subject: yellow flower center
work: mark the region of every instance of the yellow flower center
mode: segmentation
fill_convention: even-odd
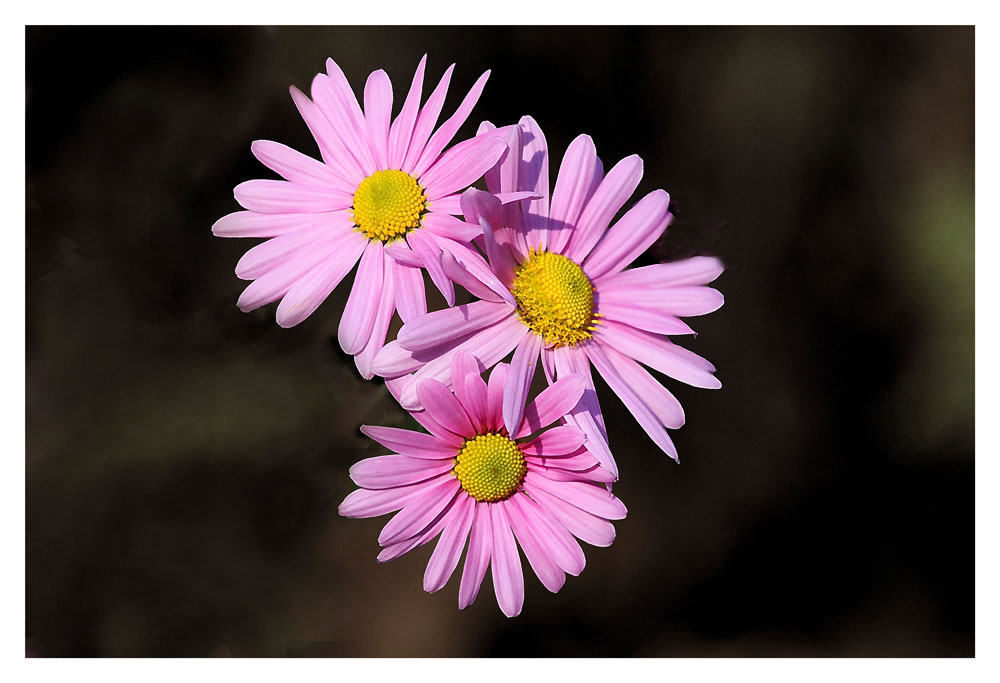
[[[526,472],[526,462],[516,443],[503,435],[490,433],[479,435],[467,441],[457,457],[454,472],[464,490],[478,501],[495,502],[506,498],[516,491]]]
[[[420,227],[421,216],[426,206],[426,197],[423,189],[413,177],[400,170],[381,170],[361,181],[354,195],[353,212],[354,221],[360,232],[370,239],[386,242],[402,237],[409,231]]]
[[[590,338],[597,322],[593,307],[593,286],[580,266],[568,258],[558,254],[532,249],[527,260],[516,272],[512,288],[519,315],[523,322],[548,343],[557,346],[574,345]]]

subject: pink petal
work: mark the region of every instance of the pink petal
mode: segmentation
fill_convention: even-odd
[[[482,234],[482,228],[477,224],[471,224],[448,214],[440,213],[426,213],[421,220],[421,227],[435,235],[466,243],[471,241]]]
[[[579,575],[585,567],[585,555],[576,540],[566,529],[561,526],[536,502],[527,496],[518,496],[521,509],[527,519],[531,524],[551,559],[564,571],[575,576]],[[530,474],[525,478],[537,478]]]
[[[389,259],[385,259],[385,269],[382,290],[378,303],[378,309],[369,340],[361,351],[354,356],[355,364],[364,379],[373,379],[372,365],[375,357],[384,345],[388,329],[395,309],[394,286],[394,275],[393,268],[395,264]]]
[[[490,289],[471,274],[467,269],[460,265],[450,251],[443,250],[441,262],[445,275],[456,284],[462,286],[471,294],[482,300],[500,304],[501,300],[494,291]]]
[[[540,128],[531,116],[525,116],[520,119],[519,124],[523,132],[522,136],[521,165],[519,171],[519,188],[534,191],[540,198],[523,204],[523,212],[526,229],[526,240],[529,246],[544,248],[547,244],[547,233],[549,209],[549,174],[548,152],[546,140]]]
[[[297,254],[268,273],[259,277],[244,290],[237,302],[237,306],[245,313],[283,297],[295,283],[330,259],[339,251],[341,240],[331,238],[314,246],[312,250]]]
[[[425,188],[428,199],[432,201],[463,190],[482,177],[485,172],[497,162],[507,147],[503,139],[489,136],[484,136],[471,139],[457,145],[443,154],[436,163],[420,176],[420,183]]]
[[[465,441],[464,438],[449,431],[424,409],[419,411],[408,411],[410,416],[419,424],[425,428],[432,435],[453,449],[452,453],[454,457],[461,449]]]
[[[421,59],[415,72],[410,89],[399,114],[393,123],[390,130],[388,147],[389,155],[389,168],[400,169],[403,163],[416,119],[418,113],[427,56],[425,54]]]
[[[550,558],[546,547],[539,538],[532,524],[521,509],[520,499],[525,498],[524,494],[514,494],[506,503],[505,508],[512,530],[528,561],[533,570],[545,588],[554,593],[559,591],[565,583],[565,572]]]
[[[366,175],[361,165],[349,152],[327,119],[322,113],[317,105],[292,85],[290,92],[294,102],[299,112],[317,143],[322,157],[327,166],[340,175],[347,183],[356,187]]]
[[[506,380],[509,370],[509,363],[497,363],[491,372],[488,380],[487,407],[488,429],[493,430],[499,430],[503,425],[503,418],[502,411],[504,390],[506,385]]]
[[[611,169],[601,182],[581,213],[567,247],[563,252],[567,257],[579,263],[586,258],[608,228],[610,222],[636,189],[642,177],[643,171],[643,160],[635,154],[622,160]]]
[[[708,287],[698,286],[632,287],[617,287],[607,292],[601,291],[600,298],[601,312],[604,313],[604,307],[609,303],[648,311],[665,316],[698,316],[713,312],[724,304],[724,296],[716,290]]]
[[[342,174],[333,171],[331,167],[280,143],[264,140],[256,140],[251,145],[251,151],[263,164],[289,181],[320,187],[329,186],[339,193],[352,196],[358,186],[342,176]]]
[[[508,617],[513,617],[519,614],[523,606],[524,590],[522,569],[515,539],[505,512],[505,504],[489,504],[493,541],[492,573],[495,593],[502,612]]]
[[[338,339],[342,350],[346,353],[352,355],[361,351],[368,343],[380,305],[380,297],[382,293],[385,261],[382,243],[370,240],[361,258],[351,291],[339,324]]]
[[[448,214],[456,216],[462,213],[460,201],[461,195],[456,193],[436,199],[427,203],[427,210],[435,212]]]
[[[693,257],[677,261],[647,266],[626,270],[602,277],[600,281],[600,290],[607,292],[621,288],[642,288],[708,284],[717,278],[725,269],[718,259],[711,257]]]
[[[481,371],[478,362],[472,354],[467,351],[463,351],[454,354],[452,358],[450,379],[454,394],[469,417],[475,433],[481,433],[483,426],[482,415],[485,411],[486,395],[486,384],[481,377]]]
[[[634,360],[610,347],[603,344],[602,350],[620,376],[643,401],[666,427],[674,429],[680,428],[685,423],[685,417],[683,409],[679,401],[648,372]]]
[[[580,135],[571,142],[563,158],[552,197],[548,233],[548,250],[557,253],[562,253],[580,214],[589,197],[598,163],[594,143],[588,135]]]
[[[583,263],[583,269],[591,280],[595,281],[608,274],[616,272],[624,268],[645,251],[661,236],[670,221],[669,206],[669,195],[662,190],[655,190],[644,197],[607,231]]]
[[[625,506],[603,486],[580,482],[554,482],[543,476],[533,473],[525,478],[523,486],[528,494],[535,498],[533,491],[540,490],[557,497],[587,512],[610,520],[623,519],[627,513]]]
[[[412,172],[416,176],[421,177],[427,169],[431,167],[468,117],[480,96],[490,73],[488,70],[479,77],[454,114],[438,128],[426,144],[419,159],[414,166]]]
[[[467,337],[456,346],[447,350],[437,351],[429,355],[433,360],[427,361],[414,375],[415,379],[432,378],[444,382],[449,381],[451,357],[453,353],[464,350],[470,351],[484,367],[490,367],[507,355],[529,331],[513,312],[508,317]],[[404,408],[413,409],[420,405],[416,397],[415,388],[412,383],[402,391],[399,399]]]
[[[453,64],[447,68],[440,81],[418,114],[406,155],[401,169],[412,173],[422,153],[440,114],[455,65]]]
[[[694,330],[680,319],[672,315],[658,312],[636,305],[621,303],[614,301],[608,301],[603,297],[595,297],[595,307],[604,318],[630,325],[639,329],[658,334],[671,335],[695,335]]]
[[[517,305],[513,296],[486,261],[478,252],[466,245],[461,244],[450,239],[436,238],[435,240],[444,253],[450,254],[472,277],[493,292],[493,296],[480,296],[480,298],[491,300],[499,299],[505,301],[511,306]],[[472,290],[466,287],[471,293],[476,294]],[[465,286],[464,282],[456,282]],[[442,264],[444,260],[442,256]]]
[[[591,364],[583,349],[591,342],[587,342],[575,348],[567,347],[556,348],[553,353],[556,369],[556,376],[560,379],[568,375],[579,375],[585,382],[585,388],[579,402],[564,419],[567,423],[581,428],[587,436],[586,448],[598,461],[601,465],[616,475],[618,471],[614,458],[608,445],[607,435],[591,372]]]
[[[266,214],[249,211],[237,211],[222,217],[212,226],[213,234],[220,237],[273,237],[297,231],[329,220],[329,214],[307,214],[301,213],[279,214]]]
[[[449,517],[439,540],[429,560],[424,574],[423,583],[424,590],[430,593],[436,592],[445,585],[457,566],[471,528],[475,514],[475,498],[459,495],[448,514]]]
[[[414,319],[404,325],[400,330],[397,336],[400,345],[411,351],[419,351],[442,345],[494,324],[512,314],[510,307],[503,303],[496,303],[485,301],[477,301],[471,303],[432,312]]]
[[[557,467],[564,470],[573,471],[583,471],[594,467],[597,463],[596,459],[584,448],[580,448],[563,455],[548,454],[544,456],[531,456],[527,458],[527,462],[532,462],[542,467]],[[526,449],[521,449],[527,454]]]
[[[396,262],[407,267],[423,269],[423,261],[409,246],[402,238],[389,244],[385,248],[386,254]]]
[[[349,471],[351,478],[357,485],[367,489],[388,489],[418,483],[450,471],[455,465],[450,461],[421,459],[400,455],[385,455],[362,460],[354,464]]]
[[[525,402],[529,386],[534,375],[539,354],[543,345],[543,340],[538,334],[527,334],[522,338],[514,352],[506,384],[503,400],[503,414],[505,426],[509,434],[516,434],[521,426],[525,408]]]
[[[430,459],[447,458],[454,458],[457,454],[455,448],[443,439],[424,433],[390,427],[362,425],[360,429],[362,433],[394,452],[420,458]]]
[[[462,207],[465,220],[469,222],[475,222],[483,227],[483,244],[492,274],[501,281],[504,291],[511,286],[515,264],[512,254],[508,249],[502,249],[496,238],[495,227],[499,225],[499,214],[501,205],[497,197],[470,187],[462,196]]]
[[[559,379],[540,393],[524,410],[524,418],[519,430],[515,432],[517,438],[521,438],[545,428],[571,412],[578,404],[585,391],[586,383],[583,377],[576,375],[560,375]]]
[[[409,267],[393,260],[391,269],[395,279],[395,293],[396,307],[403,322],[405,323],[427,313],[426,299],[422,271],[418,268]]]
[[[674,460],[678,459],[676,449],[660,420],[647,403],[644,395],[639,395],[619,374],[604,353],[600,344],[592,344],[587,347],[587,354],[600,374],[632,414],[640,425],[655,443]]]
[[[353,195],[337,191],[330,187],[323,187],[279,180],[250,180],[237,185],[234,191],[235,199],[246,209],[263,213],[316,213],[348,209],[353,203]]]
[[[585,470],[570,471],[554,466],[542,466],[528,460],[527,467],[528,472],[536,472],[545,475],[548,479],[558,482],[578,482],[583,481],[597,483],[613,483],[617,478],[613,474],[596,464]]]
[[[459,609],[464,609],[475,601],[491,559],[493,545],[492,528],[488,503],[478,503],[475,507],[475,516],[472,528],[460,585],[458,597]]]
[[[608,320],[598,327],[594,340],[606,343],[622,353],[644,364],[677,380],[697,387],[714,389],[721,387],[721,383],[712,373],[716,369],[710,362],[688,350],[674,344],[665,338],[642,331],[623,324]]]
[[[342,249],[333,254],[328,261],[305,275],[291,287],[278,306],[276,317],[279,326],[287,328],[299,324],[315,310],[350,271],[366,247],[367,241],[361,234],[352,232],[342,241]]]
[[[440,263],[441,251],[435,241],[420,230],[410,232],[407,236],[407,243],[420,258],[432,281],[442,294],[448,306],[454,306],[454,290],[453,283],[446,276]]]
[[[367,137],[365,120],[352,90],[342,72],[331,59],[327,63],[329,76],[319,74],[313,79],[311,93],[314,101],[328,121],[348,152],[364,170],[365,177],[372,175],[377,169]]]
[[[382,490],[357,489],[347,496],[338,508],[338,513],[342,516],[350,518],[370,518],[397,511],[422,494],[425,486],[421,484]]]
[[[393,96],[391,82],[385,71],[380,69],[370,74],[364,90],[364,113],[367,126],[367,136],[369,145],[374,152],[376,166],[380,169],[386,169],[389,165],[388,142]]]
[[[350,229],[345,221],[331,221],[327,220],[266,241],[252,248],[241,257],[235,268],[236,275],[242,279],[254,279],[273,270],[279,265],[309,250],[312,244],[338,238],[337,230],[345,231]]]
[[[542,507],[562,526],[578,538],[589,544],[600,547],[606,547],[611,545],[615,538],[615,530],[613,525],[604,518],[590,514],[567,502],[540,489],[535,488],[530,495]]]
[[[465,410],[459,401],[445,385],[433,379],[425,379],[417,382],[416,390],[418,399],[428,413],[440,424],[453,433],[469,439],[475,437],[475,430]]]
[[[572,453],[581,447],[586,439],[584,432],[577,427],[567,425],[551,428],[534,439],[522,445],[521,450],[526,455],[551,457]],[[591,465],[596,464],[596,460],[592,460]]]
[[[435,520],[445,507],[451,503],[460,488],[460,483],[455,477],[443,476],[426,486],[422,497],[412,500],[385,525],[378,538],[379,545],[386,546],[411,537],[419,533]]]

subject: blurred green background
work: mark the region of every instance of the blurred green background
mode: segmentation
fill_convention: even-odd
[[[855,28],[402,28],[97,28],[27,27],[27,285],[26,622],[28,652],[40,656],[965,656],[974,655],[974,341],[974,29],[961,27]],[[728,269],[716,284],[728,299],[720,312],[690,321],[700,336],[682,343],[715,363],[724,388],[714,393],[666,381],[684,404],[689,422],[673,435],[682,456],[678,467],[652,445],[606,386],[598,386],[623,477],[614,490],[630,508],[612,548],[588,548],[586,571],[552,596],[526,568],[526,609],[513,621],[499,613],[488,578],[475,605],[459,613],[456,579],[434,596],[420,589],[430,545],[387,565],[376,564],[377,534],[384,521],[338,518],[336,505],[353,488],[346,471],[354,461],[382,452],[357,431],[360,424],[404,425],[407,419],[379,381],[362,382],[334,339],[347,291],[343,286],[306,322],[288,331],[275,326],[273,305],[249,314],[238,312],[235,262],[257,240],[221,240],[209,232],[215,219],[237,208],[231,188],[245,179],[274,177],[250,155],[250,141],[271,138],[316,156],[315,146],[286,93],[290,83],[306,90],[328,55],[337,60],[358,92],[370,71],[384,67],[395,82],[397,110],[419,58],[426,52],[429,80],[457,61],[447,113],[485,68],[494,72],[462,136],[485,118],[502,125],[530,113],[542,125],[555,160],[581,131],[591,134],[606,168],[632,152],[645,158],[645,175],[636,197],[661,186],[671,193],[676,220],[644,262],[705,254],[722,257]]]

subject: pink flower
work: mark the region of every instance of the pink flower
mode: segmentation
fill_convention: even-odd
[[[350,469],[351,478],[362,488],[348,495],[338,509],[346,517],[372,517],[399,511],[381,531],[379,562],[387,562],[440,536],[424,573],[424,590],[433,593],[444,586],[456,568],[468,538],[468,548],[459,590],[460,610],[473,603],[490,564],[498,605],[509,618],[521,613],[524,588],[518,544],[542,584],[553,593],[561,589],[566,573],[577,575],[584,569],[585,556],[576,538],[596,546],[610,546],[616,535],[610,520],[625,518],[626,507],[602,484],[613,479],[582,446],[586,438],[579,428],[563,424],[538,433],[561,419],[576,406],[584,390],[584,380],[573,375],[560,378],[525,407],[522,394],[521,416],[513,430],[506,429],[502,415],[509,366],[497,363],[486,383],[472,354],[453,354],[449,377],[454,393],[434,379],[421,381],[416,388],[425,410],[412,415],[430,434],[386,427],[361,427],[364,433],[396,453],[362,460]]]
[[[491,131],[444,150],[475,106],[490,72],[483,73],[452,116],[435,131],[454,65],[449,69],[421,108],[420,104],[426,56],[420,61],[401,111],[391,123],[392,89],[388,75],[380,69],[369,76],[364,91],[364,113],[339,66],[328,59],[326,74],[318,74],[312,82],[312,102],[295,87],[290,88],[294,102],[318,144],[322,163],[276,142],[258,140],[250,147],[257,158],[285,180],[250,180],[235,187],[235,199],[246,209],[223,217],[212,227],[215,235],[227,237],[271,237],[248,251],[237,264],[236,275],[253,281],[239,297],[238,306],[246,312],[281,298],[275,318],[281,327],[292,327],[308,317],[360,261],[338,331],[341,348],[354,356],[361,375],[371,378],[371,363],[384,341],[394,310],[406,322],[427,312],[421,267],[426,269],[451,306],[455,290],[440,265],[441,249],[447,250],[504,295],[506,291],[492,278],[484,260],[467,245],[482,229],[459,220],[459,193],[495,164],[506,148],[500,131]],[[406,254],[407,266],[386,257],[387,246]]]
[[[617,475],[591,373],[593,365],[657,445],[676,460],[678,454],[665,428],[677,429],[685,422],[681,404],[643,365],[685,383],[702,388],[720,388],[712,363],[671,342],[666,335],[694,334],[681,317],[707,314],[724,304],[721,293],[705,286],[724,270],[717,259],[701,257],[632,269],[625,269],[661,236],[670,221],[668,194],[660,189],[647,194],[609,228],[609,223],[635,190],[643,172],[639,156],[626,157],[605,174],[590,136],[582,135],[569,144],[549,204],[547,147],[542,132],[530,116],[506,130],[510,153],[486,177],[490,191],[532,190],[541,198],[502,206],[494,196],[471,189],[461,197],[465,220],[482,223],[484,234],[480,241],[494,273],[514,297],[514,305],[469,276],[461,283],[482,300],[415,318],[403,325],[396,340],[380,351],[373,365],[405,408],[416,409],[421,402],[415,388],[426,378],[446,380],[451,354],[468,349],[487,368],[514,351],[504,393],[503,417],[508,428],[519,423],[524,398],[539,359],[550,384],[557,378],[577,373],[585,378],[588,390],[567,420],[588,435],[587,447],[604,467]],[[446,254],[443,267],[450,272],[460,270]]]

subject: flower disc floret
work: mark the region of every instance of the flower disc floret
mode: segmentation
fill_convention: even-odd
[[[526,463],[523,455],[515,442],[500,434],[490,433],[479,435],[467,441],[457,456],[454,472],[464,490],[477,501],[488,502],[495,502],[505,499],[515,492],[520,485],[526,473]]]
[[[554,253],[532,249],[527,260],[516,272],[512,288],[521,320],[548,343],[557,346],[571,346],[591,338],[596,323],[593,308],[593,286],[579,265],[567,257]]]
[[[354,194],[353,211],[354,222],[360,232],[370,239],[386,242],[402,237],[409,231],[420,227],[421,217],[426,207],[426,196],[423,189],[411,175],[399,170],[381,170],[362,180]]]

